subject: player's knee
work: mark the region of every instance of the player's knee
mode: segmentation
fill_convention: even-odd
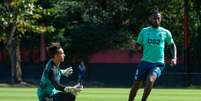
[[[157,77],[155,76],[150,76],[149,78],[149,82],[154,83],[156,81]]]

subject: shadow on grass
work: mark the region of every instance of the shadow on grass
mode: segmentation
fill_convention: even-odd
[[[37,85],[30,83],[26,82],[22,81],[24,82],[16,83],[9,83],[5,82],[7,83],[3,82],[5,83],[1,82],[0,83],[0,87],[22,87],[26,88],[27,87],[28,88],[33,87],[37,87]]]

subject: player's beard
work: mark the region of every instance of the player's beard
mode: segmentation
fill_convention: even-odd
[[[159,24],[155,24],[151,23],[151,26],[155,28],[157,28],[161,25]]]

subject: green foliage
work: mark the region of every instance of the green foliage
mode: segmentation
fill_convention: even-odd
[[[49,26],[49,27],[41,25],[38,21],[42,16],[43,13],[44,15],[44,10],[38,5],[36,5],[36,0],[15,0],[11,1],[5,1],[1,2],[0,7],[0,24],[1,22],[0,29],[0,41],[7,42],[9,39],[13,29],[14,28],[16,27],[16,31],[14,31],[16,37],[21,37],[28,33],[25,32],[32,31],[37,33],[40,32],[52,31],[55,29],[51,26]]]
[[[124,48],[129,47],[128,45],[130,42],[130,35],[128,31],[123,29],[120,30],[110,26],[97,24],[84,24],[77,26],[71,31],[70,35],[72,47],[71,47],[73,51],[78,51],[78,53],[88,53],[88,54],[99,51],[103,50],[112,49],[118,49],[124,47]]]
[[[178,49],[178,54],[182,56],[184,39],[183,36],[184,0],[118,0],[14,0],[13,2],[1,1],[0,6],[0,40],[5,42],[8,38],[9,34],[12,30],[12,26],[16,24],[17,28],[16,34],[17,33],[22,36],[25,35],[31,31],[35,33],[36,32],[44,32],[49,31],[46,36],[48,42],[53,41],[59,41],[64,45],[66,49],[71,49],[80,51],[88,53],[93,52],[99,50],[103,50],[115,48],[127,48],[129,45],[131,35],[131,31],[135,30],[135,34],[139,32],[141,28],[148,25],[147,18],[150,10],[154,7],[158,7],[162,14],[162,26],[170,30],[177,45]],[[191,47],[190,48],[193,53],[197,53],[201,54],[199,50],[201,46],[199,46],[201,24],[201,4],[200,0],[189,0],[189,20],[190,42]],[[134,35],[134,39],[136,39],[137,35]],[[128,29],[123,29],[126,27]]]
[[[127,30],[122,33],[131,33],[131,31],[135,30],[135,34],[139,32],[141,28],[148,25],[147,18],[150,10],[155,7],[158,7],[162,14],[162,26],[170,30],[177,45],[178,49],[178,54],[181,56],[183,52],[183,20],[184,0],[145,0],[141,1],[133,0],[81,0],[83,1],[75,0],[58,0],[57,2],[53,1],[55,4],[51,3],[52,7],[49,11],[51,12],[51,19],[48,20],[49,24],[52,24],[56,29],[55,33],[51,34],[54,39],[60,41],[65,44],[66,48],[70,49],[70,46],[74,51],[77,50],[88,53],[99,50],[104,50],[114,48],[120,48],[129,46],[129,42],[123,39],[117,39],[119,40],[114,42],[112,38],[120,37],[126,38],[127,37],[131,37],[131,34],[116,34],[122,32],[121,29],[127,27]],[[200,25],[200,20],[199,16],[200,12],[199,0],[193,0],[189,1],[190,7],[193,10],[190,10],[190,31],[195,31],[193,35],[191,35],[192,44],[198,43],[194,39],[198,40],[199,32],[198,30]],[[137,35],[134,35],[134,39],[136,39]],[[100,28],[94,28],[96,27],[102,27]],[[114,37],[114,33],[117,35]],[[105,36],[109,37],[101,38]],[[128,43],[126,45],[122,43]],[[91,48],[85,48],[89,46]]]
[[[200,42],[201,38],[201,33],[200,35],[201,29],[201,8],[200,4],[201,6],[201,1],[199,0],[193,0],[188,4],[190,5],[189,10],[189,22],[190,26],[189,28],[190,44],[190,52],[193,57],[192,57],[194,62],[199,63],[201,62],[199,61],[201,57],[201,52],[200,50],[201,46]]]
[[[82,6],[83,6],[81,2],[75,1],[65,1],[61,0],[57,2],[52,9],[53,13],[52,11],[52,16],[54,20],[50,22],[54,23],[54,26],[57,28],[63,28],[70,29],[70,28],[73,24],[80,23],[81,19],[80,16],[81,18],[81,14],[83,10]]]
[[[139,18],[143,18],[143,17],[145,10],[140,8],[142,5],[145,6],[147,5],[145,3],[144,5],[142,1],[120,0],[87,0],[83,3],[85,4],[85,9],[86,9],[83,15],[83,18],[85,22],[93,23],[97,23],[110,24],[114,25],[117,27],[121,27],[124,22],[129,19],[131,21],[135,21],[132,23],[137,23],[139,19]]]
[[[83,2],[74,0],[72,2],[71,0],[67,1],[59,0],[54,5],[47,9],[50,13],[49,18],[51,19],[46,19],[48,24],[52,24],[56,29],[54,33],[48,34],[49,40],[50,41],[58,41],[62,43],[68,52],[66,53],[71,55],[76,54],[84,55],[86,56],[96,51],[98,51],[116,48],[125,48],[129,46],[130,39],[130,35],[127,29],[120,28],[120,29],[116,28],[113,24],[112,26],[108,25],[110,23],[105,23],[110,20],[95,19],[91,18],[91,12],[93,12],[96,7],[87,5]],[[101,11],[102,10],[98,8],[100,12],[98,12],[93,14],[95,17],[99,13],[101,13],[98,15],[102,15]],[[108,19],[108,16],[102,16],[102,18]],[[96,21],[94,20],[99,20],[103,22]],[[88,19],[86,18],[88,17],[90,18]]]

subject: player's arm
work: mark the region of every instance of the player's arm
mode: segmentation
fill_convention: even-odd
[[[173,66],[177,64],[177,49],[174,41],[173,40],[172,36],[170,31],[167,31],[167,32],[166,36],[167,34],[166,41],[170,47],[171,63],[172,67]]]
[[[136,49],[137,51],[141,51],[142,49],[142,45],[138,43],[136,43]]]
[[[172,58],[172,59],[176,59],[177,57],[177,49],[175,43],[173,42],[170,46],[170,50]]]
[[[176,65],[177,63],[177,49],[175,44],[174,41],[171,45],[170,43],[170,47],[171,61],[171,65]]]
[[[48,77],[50,81],[53,85],[55,88],[56,89],[62,91],[64,91],[65,86],[63,85],[57,80],[56,81],[56,77],[55,79],[56,75],[53,69],[50,69]]]
[[[140,32],[136,41],[135,40],[133,41],[135,46],[135,51],[139,51],[138,52],[142,50],[143,40],[144,40],[143,37],[144,30],[143,28]]]
[[[142,43],[140,43],[139,38],[139,36],[137,41],[133,40],[132,43],[132,49],[134,53],[137,52],[141,52],[142,50]],[[141,40],[141,39],[140,38],[140,40]]]
[[[53,69],[50,69],[49,74],[48,76],[50,81],[53,85],[55,88],[55,89],[69,93],[67,92],[69,92],[75,95],[76,95],[83,89],[74,87],[69,86],[65,86],[63,85],[57,80],[56,80],[55,76],[56,78],[56,74]]]

